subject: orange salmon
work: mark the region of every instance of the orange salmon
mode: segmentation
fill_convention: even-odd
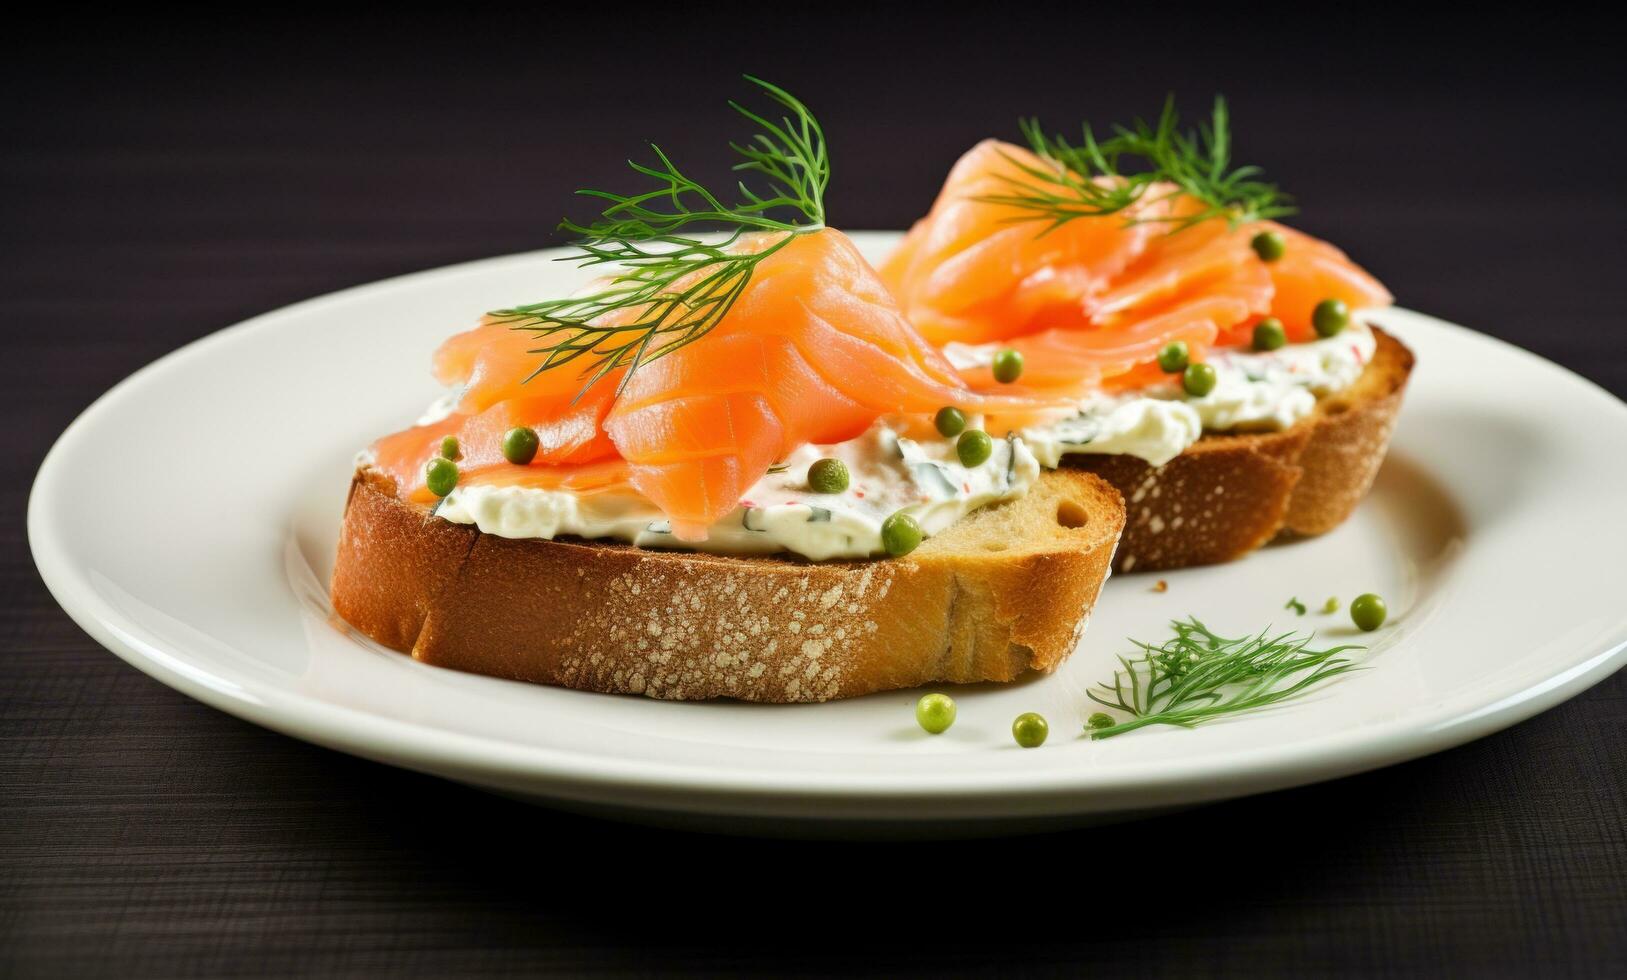
[[[1279,317],[1292,341],[1312,338],[1311,311],[1322,299],[1339,298],[1353,308],[1385,306],[1392,300],[1385,288],[1331,245],[1270,221],[1232,225],[1215,218],[1170,232],[1176,220],[1197,213],[1198,205],[1167,184],[1151,184],[1136,203],[1117,215],[1076,218],[1050,230],[1014,205],[977,200],[990,195],[1011,195],[1015,182],[1033,182],[1021,168],[1054,166],[1021,147],[989,140],[976,145],[955,164],[935,204],[878,269],[906,315],[933,343],[999,343],[1025,353],[1025,384],[1041,387],[1093,371],[1107,387],[1127,387],[1150,380],[1145,367],[1168,341],[1184,340],[1197,360],[1209,345],[1246,342],[1254,324],[1266,316]],[[1284,257],[1270,264],[1260,259],[1249,244],[1254,235],[1270,228],[1288,241]],[[993,384],[986,368],[968,372],[967,379],[980,388]]]

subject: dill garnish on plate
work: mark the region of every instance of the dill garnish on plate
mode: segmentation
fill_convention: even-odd
[[[1190,727],[1209,721],[1275,705],[1299,696],[1341,674],[1358,669],[1358,665],[1341,654],[1365,648],[1349,644],[1315,651],[1309,647],[1315,636],[1262,633],[1238,638],[1220,637],[1194,617],[1172,623],[1173,637],[1159,645],[1130,641],[1143,651],[1140,657],[1119,657],[1121,667],[1111,680],[1086,693],[1094,702],[1130,715],[1128,719],[1100,727],[1086,726],[1091,739],[1108,738],[1151,725]]]

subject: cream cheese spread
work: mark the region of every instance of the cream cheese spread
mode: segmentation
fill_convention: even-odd
[[[882,553],[881,524],[900,510],[914,517],[929,537],[980,507],[1021,496],[1039,478],[1040,464],[1019,438],[997,439],[990,459],[971,469],[958,462],[953,441],[936,437],[918,442],[903,435],[884,419],[856,438],[836,445],[804,445],[744,493],[739,507],[711,527],[705,541],[687,542],[675,538],[664,514],[650,501],[633,491],[580,493],[521,486],[482,485],[476,480],[457,487],[439,506],[437,513],[449,521],[475,525],[485,533],[514,538],[552,538],[562,536],[619,540],[646,547],[673,547],[727,554],[766,554],[788,551],[816,560],[871,557]],[[850,474],[849,487],[839,494],[819,494],[808,489],[808,467],[824,456],[843,460]]]
[[[1163,465],[1184,451],[1206,431],[1271,431],[1290,427],[1313,412],[1318,397],[1344,389],[1356,380],[1373,357],[1377,342],[1368,326],[1355,322],[1335,336],[1264,352],[1219,348],[1210,351],[1205,361],[1216,370],[1216,385],[1208,395],[1188,397],[1175,379],[1119,395],[1097,395],[1081,403],[1078,414],[1021,430],[1019,434],[1042,465],[1054,468],[1067,453],[1133,454],[1153,465]],[[955,366],[963,368],[990,363],[1000,345],[949,345],[945,351]]]

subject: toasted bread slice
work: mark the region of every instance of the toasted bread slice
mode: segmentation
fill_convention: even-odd
[[[1077,472],[1045,473],[1027,496],[976,511],[901,559],[816,563],[790,558],[726,557],[581,540],[513,540],[433,517],[423,507],[400,500],[388,476],[364,468],[351,484],[331,588],[333,608],[362,634],[429,664],[495,676],[597,691],[685,701],[724,697],[761,702],[815,702],[937,682],[1008,681],[1029,670],[1052,672],[1072,651],[1102,588],[1126,513],[1120,494],[1095,476]]]
[[[1128,519],[1115,562],[1115,570],[1136,572],[1225,562],[1239,558],[1278,536],[1321,535],[1346,520],[1369,489],[1383,460],[1414,361],[1412,353],[1394,337],[1375,328],[1375,357],[1350,388],[1320,400],[1313,415],[1280,432],[1206,435],[1173,461],[1156,468],[1133,456],[1076,454],[1064,457],[1066,466],[1099,474],[1125,497]]]

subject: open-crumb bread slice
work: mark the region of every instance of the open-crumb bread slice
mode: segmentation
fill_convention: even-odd
[[[1278,536],[1320,535],[1346,520],[1370,488],[1385,454],[1415,357],[1394,337],[1375,327],[1376,349],[1372,360],[1349,388],[1320,400],[1313,414],[1286,430],[1264,433],[1208,434],[1161,468],[1131,456],[1079,454],[1065,456],[1066,466],[1099,474],[1120,491],[1126,501],[1127,523],[1114,565],[1120,571],[1158,570],[1225,562],[1239,558]]]
[[[1009,681],[1028,670],[1050,672],[1072,652],[1102,587],[1126,515],[1120,495],[1102,480],[1082,472],[1045,473],[1024,498],[973,512],[902,559],[814,563],[788,558],[729,557],[580,540],[513,540],[433,517],[426,508],[400,500],[389,477],[367,468],[356,473],[347,503],[330,593],[338,614],[368,637],[428,664],[502,677],[596,691],[686,700],[723,697],[762,702],[813,702],[941,682]]]

